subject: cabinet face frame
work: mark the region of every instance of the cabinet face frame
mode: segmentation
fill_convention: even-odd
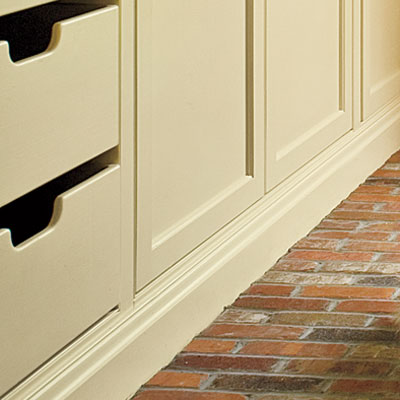
[[[165,231],[155,237],[151,231],[152,219],[151,205],[152,201],[151,185],[152,173],[151,125],[147,124],[147,131],[142,123],[147,107],[142,108],[143,100],[140,94],[142,82],[140,72],[142,67],[140,53],[140,35],[144,34],[139,21],[145,17],[141,14],[140,1],[137,2],[137,44],[137,73],[136,77],[137,87],[137,159],[137,204],[136,213],[137,217],[136,262],[136,290],[140,290],[180,259],[203,242],[219,229],[264,195],[264,148],[265,126],[264,122],[265,96],[265,0],[242,0],[245,20],[245,38],[246,48],[244,52],[246,73],[244,77],[246,104],[243,111],[245,120],[244,139],[245,164],[242,178],[224,189],[213,198]],[[146,40],[143,47],[152,45]],[[147,115],[147,123],[151,116]]]
[[[342,136],[353,129],[353,103],[352,99],[353,85],[353,0],[337,0],[337,13],[339,20],[337,44],[338,52],[337,57],[339,64],[337,68],[339,73],[337,92],[330,95],[338,97],[337,110],[333,110],[302,130],[288,132],[293,138],[283,144],[281,136],[288,133],[282,130],[282,120],[291,118],[290,110],[284,109],[277,111],[278,107],[270,99],[276,102],[278,97],[282,96],[283,90],[278,90],[274,83],[278,80],[284,82],[284,68],[278,68],[277,65],[283,66],[279,58],[274,67],[270,66],[277,58],[270,54],[279,54],[280,50],[284,61],[286,47],[281,49],[281,45],[286,41],[286,46],[292,45],[289,35],[285,37],[286,33],[282,29],[279,33],[273,32],[268,17],[274,23],[274,16],[271,10],[273,6],[282,6],[277,0],[269,0],[267,9],[266,36],[267,49],[266,60],[267,79],[266,84],[267,89],[266,114],[267,123],[266,158],[266,178],[265,187],[268,192],[298,170],[327,147]],[[301,66],[295,62],[286,64],[296,66],[296,79],[301,80],[301,74],[309,74],[307,63],[312,67],[312,60],[303,59]],[[298,93],[299,99],[298,103],[308,104],[311,100],[308,98],[309,94],[305,90]],[[305,37],[311,36],[311,28],[303,24],[303,28],[309,31],[304,33]],[[317,38],[321,47],[324,36]],[[298,4],[303,0],[292,0]],[[301,57],[302,53],[297,50],[297,54]],[[309,14],[305,12],[304,19]],[[279,37],[280,33],[284,39]],[[312,8],[309,3],[308,8]],[[316,36],[320,32],[315,32]],[[324,48],[329,48],[327,44]],[[310,102],[310,107],[314,106]]]
[[[372,65],[375,60],[382,60],[381,56],[373,58],[369,56],[370,48],[370,39],[372,35],[368,27],[369,18],[371,13],[375,16],[371,11],[369,13],[368,2],[371,0],[358,0],[360,5],[361,43],[361,97],[362,105],[361,110],[362,114],[361,117],[364,122],[378,112],[398,96],[400,92],[400,65],[396,72],[379,80],[378,82],[373,82],[371,74]],[[386,1],[382,0],[376,3],[384,5]],[[381,19],[379,26],[383,25],[385,20]],[[398,57],[400,60],[400,47]],[[383,42],[382,47],[386,44]]]

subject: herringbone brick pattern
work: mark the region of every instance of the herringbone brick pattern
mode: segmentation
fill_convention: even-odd
[[[151,379],[135,396],[135,400],[346,400],[400,399],[400,340],[393,326],[393,314],[400,306],[400,151],[381,168],[373,174],[333,211],[305,238],[299,241],[276,265],[249,288],[206,329],[187,346],[166,368]]]

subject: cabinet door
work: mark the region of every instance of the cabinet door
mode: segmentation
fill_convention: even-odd
[[[397,0],[363,0],[363,74],[363,119],[366,119],[394,98],[400,94],[400,2]]]
[[[262,26],[265,13],[260,0],[145,0],[138,0],[137,61],[138,209],[137,287],[141,288],[200,244],[263,195],[263,139],[263,80],[264,76]]]
[[[271,189],[305,164],[325,148],[352,128],[351,76],[352,66],[352,0],[267,0],[267,137],[266,190]]]

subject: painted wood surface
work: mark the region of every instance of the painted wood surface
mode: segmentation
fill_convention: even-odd
[[[0,140],[0,206],[7,203],[118,144],[119,140],[118,90],[118,6],[109,7],[87,13],[55,24],[52,39],[47,51],[14,63],[9,56],[8,42],[0,41],[0,62],[2,94],[0,98],[1,117],[0,122],[1,135]]]
[[[256,1],[257,13],[253,3],[240,0],[185,0],[149,1],[139,0],[138,5],[138,208],[138,287],[141,288],[205,240],[263,195],[263,120],[261,112],[255,116],[255,109],[263,99],[262,34],[257,33],[257,46],[254,41],[254,31],[262,26],[263,16],[262,2]]]
[[[0,332],[0,394],[6,391],[52,356],[118,304],[119,300],[120,252],[120,219],[119,214],[120,196],[119,192],[120,176],[119,166],[112,166],[56,198],[52,220],[46,229],[16,247],[11,244],[10,230],[0,229],[0,253],[2,258],[0,276],[0,291],[1,295],[0,310],[2,321]]]
[[[267,93],[266,191],[270,190],[308,162],[325,148],[346,133],[352,128],[352,2],[341,0],[268,0],[267,5]]]
[[[363,119],[365,120],[400,94],[400,43],[398,39],[400,36],[400,3],[396,0],[362,0],[363,64],[362,74],[363,94]]]

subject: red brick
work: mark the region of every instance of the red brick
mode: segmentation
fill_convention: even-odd
[[[285,342],[262,342],[251,342],[244,346],[240,351],[241,354],[266,355],[285,356],[308,357],[324,357],[337,358],[341,357],[346,353],[348,346],[344,344],[320,343]]]
[[[370,261],[374,255],[373,253],[351,252],[340,252],[318,251],[306,251],[296,250],[289,253],[285,258],[293,259],[316,260],[329,260],[352,261]]]
[[[375,177],[396,178],[400,178],[400,172],[399,170],[385,169],[380,169],[376,171],[370,176]]]
[[[336,342],[334,343],[343,342],[349,342],[347,343],[356,342],[387,342],[394,341],[396,336],[396,332],[390,330],[384,329],[347,328],[331,327],[316,327],[306,336],[305,340],[310,341]]]
[[[305,397],[301,396],[299,397],[292,394],[286,394],[288,395],[282,394],[270,394],[266,395],[260,395],[262,396],[255,399],[260,400],[349,400],[347,399],[330,399],[318,397],[315,397],[315,395],[312,395],[312,397]]]
[[[185,347],[183,351],[187,352],[200,353],[230,353],[234,348],[237,342],[233,341],[203,339],[195,339]]]
[[[249,289],[245,291],[246,294],[255,295],[281,296],[289,296],[294,289],[296,287],[294,286],[272,285],[254,284]]]
[[[349,197],[350,199],[353,195],[355,193],[380,194],[388,194],[392,193],[393,189],[393,188],[385,186],[378,186],[364,185],[360,185]]]
[[[309,261],[295,260],[294,260],[281,260],[270,270],[277,271],[285,271],[308,272],[316,270],[314,269],[320,266],[318,262]]]
[[[390,239],[390,235],[389,233],[381,232],[370,232],[366,231],[368,232],[357,232],[353,234],[350,234],[348,238],[351,239],[356,240],[377,241],[386,241]]]
[[[317,359],[306,360],[300,359],[291,360],[283,372],[288,373],[292,373],[308,375],[337,375],[370,376],[386,376],[393,367],[391,363],[378,361],[339,360],[323,359],[325,360]]]
[[[378,276],[358,277],[354,285],[361,286],[384,287],[398,288],[400,285],[400,276],[382,275]]]
[[[336,313],[328,312],[323,313],[311,312],[275,312],[271,318],[271,323],[276,324],[292,325],[311,326],[338,326],[364,327],[369,317],[358,314]]]
[[[398,151],[392,155],[387,162],[388,163],[400,163],[400,151]]]
[[[400,263],[400,254],[398,253],[391,253],[385,254],[385,253],[380,255],[379,260],[381,262]]]
[[[184,372],[179,372],[161,371],[146,383],[146,386],[154,386],[171,387],[194,388],[199,388],[200,384],[208,378],[208,374],[203,374]]]
[[[188,368],[197,370],[201,369],[212,370],[243,370],[252,371],[271,372],[273,367],[279,360],[274,357],[259,357],[231,355],[183,355],[177,357],[169,366],[169,368]]]
[[[349,230],[353,230],[359,227],[359,221],[335,220],[324,219],[317,227],[317,229],[331,229],[344,230],[348,231]]]
[[[393,344],[385,344],[367,343],[369,344],[364,344],[353,347],[348,357],[354,359],[356,358],[365,359],[370,359],[393,360],[398,361],[400,357],[400,347]]]
[[[385,231],[387,232],[400,231],[400,223],[398,222],[382,222],[384,223],[378,222],[369,222],[363,229],[362,227],[362,231]]]
[[[315,299],[284,298],[278,297],[268,297],[264,298],[260,297],[241,297],[235,301],[234,305],[238,307],[260,309],[297,310],[301,310],[320,311],[325,310],[330,301]]]
[[[291,272],[275,271],[269,271],[261,277],[259,281],[265,283],[303,285],[327,284],[332,285],[346,285],[351,283],[352,279],[353,278],[346,274],[336,274],[304,273]]]
[[[304,287],[301,293],[301,296],[310,297],[344,298],[351,298],[356,299],[360,298],[373,299],[390,299],[396,289],[390,288],[360,287],[356,287],[352,286],[348,287],[334,286],[307,286],[309,287]]]
[[[358,232],[336,231],[318,231],[310,234],[309,237],[314,238],[341,239],[365,240],[369,241],[387,241],[390,237],[390,233],[380,232]]]
[[[302,328],[296,328],[276,325],[278,326],[268,325],[269,326],[248,325],[221,324],[216,324],[211,326],[202,332],[202,336],[211,337],[240,338],[253,338],[276,339],[298,339],[305,330]]]
[[[377,263],[377,262],[366,264],[368,263],[348,262],[326,262],[321,269],[322,272],[337,272],[353,274],[378,274],[385,275],[400,274],[400,264]]]
[[[381,177],[371,176],[364,182],[369,185],[384,186],[388,186],[394,188],[392,189],[396,189],[399,183],[399,179],[398,178],[390,177]]]
[[[386,212],[400,212],[400,202],[395,202],[397,203],[392,202],[392,203],[385,204],[381,209],[381,211]]]
[[[288,392],[320,392],[321,386],[324,382],[324,380],[320,378],[277,376],[260,375],[238,374],[220,374],[210,383],[210,388],[221,390],[227,390],[258,393],[267,392],[277,392],[281,391]]]
[[[349,200],[353,201],[371,203],[377,203],[396,202],[400,202],[400,196],[396,195],[384,194],[372,194],[358,193],[354,193],[349,196]],[[389,193],[393,191],[393,188],[386,188]]]
[[[395,319],[392,317],[375,317],[371,324],[368,326],[379,327],[394,327]]]
[[[329,250],[334,250],[337,248],[339,241],[335,240],[319,239],[313,239],[305,238],[296,243],[292,248],[297,249],[308,249]]]
[[[239,394],[208,392],[179,391],[153,390],[145,390],[137,395],[131,400],[139,400],[246,400],[245,396]]]
[[[269,320],[270,315],[271,314],[256,310],[242,310],[230,308],[226,310],[217,318],[216,322],[231,323],[247,323],[251,324],[264,323]]]
[[[342,379],[333,383],[329,390],[330,392],[353,393],[371,393],[375,394],[382,393],[380,394],[391,393],[400,393],[400,382],[394,381],[388,381],[364,380],[346,379]]]
[[[369,313],[392,313],[396,311],[398,307],[398,303],[391,301],[379,301],[357,300],[349,300],[347,301],[343,301],[336,307],[336,311],[358,312]]]
[[[358,221],[365,220],[389,221],[396,221],[400,220],[400,213],[388,213],[360,211],[335,211],[330,214],[330,218],[337,219],[360,220]]]
[[[367,211],[373,211],[375,206],[374,204],[368,203],[355,202],[345,201],[340,204],[336,209],[337,210],[348,210]]]
[[[383,242],[363,241],[365,242],[357,241],[349,241],[343,248],[343,250],[354,251],[362,251],[385,252],[400,252],[400,243]]]

